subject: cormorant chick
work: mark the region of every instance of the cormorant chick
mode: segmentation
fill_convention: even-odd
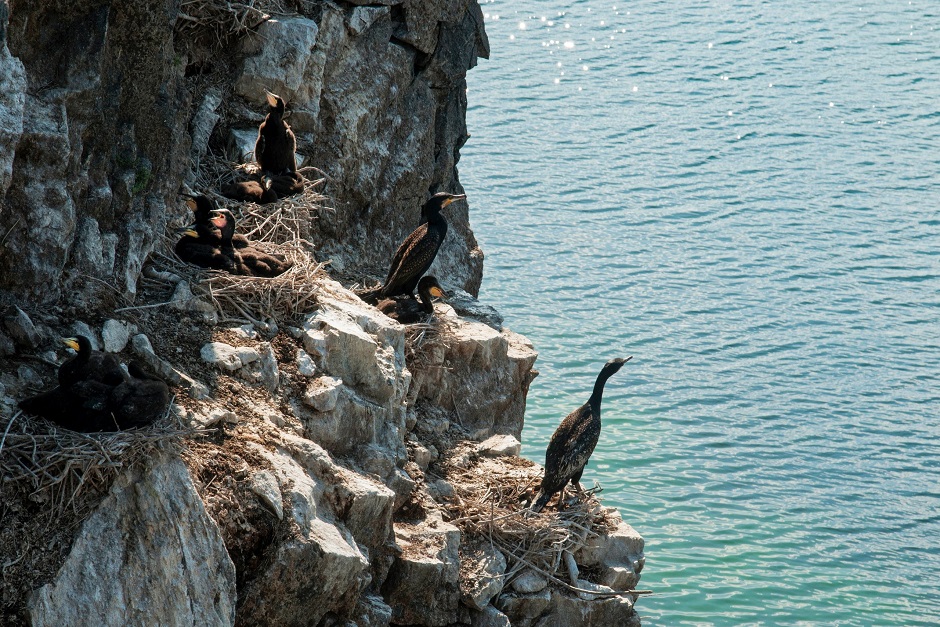
[[[385,315],[403,324],[413,324],[423,320],[434,313],[432,297],[443,297],[444,293],[436,278],[432,276],[424,276],[417,285],[420,303],[411,298],[386,299],[379,302],[377,308]]]
[[[294,134],[285,120],[285,104],[282,98],[275,94],[265,91],[269,109],[265,118],[259,127],[259,133],[255,145],[255,158],[262,171],[277,175],[292,173],[297,171],[295,156],[296,139]]]
[[[580,479],[584,469],[598,441],[601,428],[601,401],[606,381],[633,357],[617,358],[607,362],[597,377],[593,392],[587,403],[568,415],[561,423],[552,436],[546,452],[545,473],[540,487],[540,491],[531,510],[538,513],[556,493],[561,492],[559,503],[564,499],[564,489],[569,480],[577,492],[581,492]]]
[[[114,356],[93,351],[87,338],[79,336],[63,340],[67,345],[78,350],[78,354],[60,366],[58,373],[59,385],[53,389],[20,401],[17,405],[25,412],[43,417],[69,429],[85,432],[112,431],[148,425],[165,413],[170,401],[169,389],[164,382],[146,374],[134,363],[130,364],[126,374]]]
[[[222,237],[219,227],[211,220],[218,217],[215,202],[203,195],[188,198],[186,204],[194,212],[194,224],[192,228],[205,237],[205,243],[213,244],[217,246],[221,245]],[[232,241],[233,248],[243,248],[249,246],[249,240],[242,234],[233,234]],[[204,231],[198,227],[206,227]]]
[[[217,229],[210,224],[208,225],[194,225],[182,231],[183,236],[175,245],[174,250],[177,256],[184,261],[201,267],[226,271],[235,274],[237,269],[234,255],[223,252],[221,248],[221,237]]]
[[[278,195],[272,187],[272,178],[268,176],[262,176],[261,181],[253,180],[238,182],[226,185],[221,188],[221,193],[228,198],[237,200],[254,202],[258,204],[266,204],[274,202],[278,199]]]
[[[235,270],[233,274],[262,277],[274,277],[280,275],[291,267],[292,263],[280,257],[266,253],[249,245],[235,251],[231,244],[232,238],[236,225],[235,217],[228,209],[216,210],[212,223],[219,227],[222,239],[221,250],[223,254],[232,256],[235,261]]]
[[[363,292],[360,296],[364,301],[374,304],[379,299],[403,295],[413,297],[415,288],[419,280],[432,264],[447,232],[447,221],[439,212],[453,202],[467,197],[462,194],[456,195],[442,192],[435,195],[422,206],[422,217],[428,218],[409,235],[399,247],[391,263],[387,278],[382,286]]]

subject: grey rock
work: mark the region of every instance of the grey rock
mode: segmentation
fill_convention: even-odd
[[[510,627],[511,624],[508,617],[490,604],[481,611],[475,612],[471,612],[471,627]]]
[[[4,324],[13,341],[18,345],[30,349],[34,349],[38,347],[42,340],[40,335],[29,316],[19,307],[15,307],[15,314],[8,316],[4,319]]]
[[[260,346],[261,381],[266,389],[273,393],[278,387],[280,379],[277,357],[270,343],[264,341]]]
[[[530,569],[526,569],[521,573],[512,581],[511,586],[515,591],[524,594],[530,594],[539,592],[543,590],[547,587],[549,582],[547,578]]]
[[[230,129],[228,139],[226,145],[226,151],[228,158],[238,163],[243,163],[253,161],[254,157],[254,149],[255,143],[258,137],[258,131],[256,127],[252,129]]]
[[[461,557],[465,573],[470,573],[465,577],[461,577],[460,582],[461,601],[470,608],[480,611],[487,607],[492,599],[501,593],[503,586],[503,575],[506,571],[507,563],[504,555],[491,547],[485,545],[476,550],[462,552]]]
[[[190,311],[202,313],[210,316],[210,322],[215,322],[217,314],[215,307],[209,302],[194,295],[190,286],[187,281],[182,280],[177,283],[173,294],[170,299],[170,306],[181,311]]]
[[[7,334],[0,330],[0,357],[7,357],[16,353],[16,347],[14,341]]]
[[[315,380],[308,386],[304,395],[304,403],[319,411],[324,412],[333,410],[336,406],[342,387],[343,383],[342,379],[329,376],[321,376]]]
[[[427,520],[415,525],[395,524],[395,534],[398,545],[402,547],[402,555],[396,559],[382,587],[382,595],[393,610],[392,622],[396,624],[422,624],[431,627],[441,627],[456,622],[459,597],[459,563],[458,548],[460,540],[460,532],[455,526],[438,520]]]
[[[11,181],[13,164],[16,149],[23,131],[24,109],[27,85],[27,77],[22,62],[10,53],[5,40],[0,39],[0,197],[4,197]]]
[[[114,353],[119,352],[126,346],[133,330],[131,325],[126,322],[113,319],[109,319],[104,323],[101,334],[103,347],[105,351]]]
[[[369,594],[363,594],[360,598],[353,613],[353,621],[356,627],[384,627],[390,624],[392,614],[392,610],[384,601],[380,596]]]
[[[514,457],[518,457],[521,451],[521,443],[514,437],[510,435],[494,435],[489,438],[480,444],[478,450],[483,456],[490,457],[504,457],[509,456]]]
[[[600,583],[614,590],[621,591],[634,589],[637,583],[639,578],[634,569],[620,566],[607,567],[607,568],[601,572],[600,579]]]
[[[449,290],[447,302],[460,316],[469,318],[483,323],[498,331],[502,329],[503,325],[503,317],[496,309],[491,306],[483,304],[468,293],[458,288]]]
[[[34,369],[26,365],[20,365],[17,369],[18,378],[21,385],[32,388],[37,388],[42,386],[43,380]]]
[[[296,365],[299,374],[305,377],[312,377],[316,375],[316,366],[309,354],[302,349],[298,349],[296,355]]]
[[[428,489],[433,498],[439,502],[452,499],[455,495],[455,491],[453,485],[447,481],[442,479],[428,483]]]
[[[271,510],[276,515],[279,520],[283,518],[283,513],[282,496],[277,479],[273,473],[266,470],[262,470],[253,474],[251,478],[251,488]]]
[[[190,124],[190,134],[192,139],[191,148],[191,155],[194,171],[198,169],[200,161],[207,148],[210,137],[220,117],[217,111],[222,102],[222,93],[216,88],[208,88]]]
[[[428,448],[417,442],[411,442],[408,448],[412,451],[413,460],[422,471],[426,471],[431,461],[431,454]]]
[[[234,372],[243,366],[245,363],[238,348],[221,342],[212,342],[204,344],[200,351],[200,356],[205,362],[229,372]]]
[[[202,400],[211,396],[208,388],[185,373],[175,368],[168,362],[156,355],[150,342],[145,334],[137,334],[130,339],[133,351],[150,369],[155,374],[169,384],[181,386],[186,389],[191,397],[198,400]]]
[[[29,603],[30,618],[34,626],[98,625],[103,627],[133,625],[232,625],[235,618],[235,571],[215,522],[208,515],[183,463],[179,459],[159,456],[148,470],[136,469],[124,473],[116,482],[103,502],[81,526],[67,559],[53,581],[35,592]]]

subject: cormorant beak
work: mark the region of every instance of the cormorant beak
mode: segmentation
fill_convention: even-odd
[[[181,230],[181,232],[184,236],[195,237],[193,238],[198,238],[198,233],[193,229],[192,228],[188,228]]]
[[[186,201],[186,204],[189,209],[194,212],[197,210],[197,205],[193,197],[189,197]]]
[[[460,194],[458,195],[453,195],[444,200],[442,204],[442,208],[446,207],[455,201],[460,200],[466,199],[466,194]]]
[[[211,215],[211,221],[213,225],[219,228],[223,227],[227,224],[227,220],[226,216],[222,214],[215,210]]]
[[[430,293],[431,295],[438,298],[443,298],[445,295],[444,291],[440,288],[435,286],[430,288]]]
[[[70,337],[68,338],[63,338],[62,341],[67,347],[71,348],[77,352],[80,348],[76,337]]]
[[[277,100],[277,96],[265,89],[265,93],[267,101],[270,107],[277,107],[278,105]]]

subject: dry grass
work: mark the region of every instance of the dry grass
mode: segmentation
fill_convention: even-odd
[[[455,488],[455,498],[446,506],[452,520],[466,538],[478,538],[502,552],[509,562],[505,581],[507,585],[524,569],[532,569],[565,588],[576,589],[568,583],[563,556],[564,551],[574,554],[600,534],[605,533],[616,525],[594,495],[599,489],[583,491],[575,504],[568,503],[559,513],[550,509],[533,515],[522,503],[531,499],[541,480],[541,467],[521,458],[481,459],[472,460],[472,456],[466,468],[446,467],[446,478]],[[459,451],[454,451],[453,460],[460,457]]]
[[[177,450],[183,438],[195,432],[184,427],[170,414],[147,428],[125,431],[87,434],[64,429],[52,423],[17,412],[3,425],[4,432],[0,442],[0,467],[5,489],[25,492],[31,501],[45,503],[55,518],[69,513],[78,522],[97,502],[97,497],[107,490],[119,472],[153,455],[157,449],[171,448]]]

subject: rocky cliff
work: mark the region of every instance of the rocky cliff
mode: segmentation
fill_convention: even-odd
[[[209,0],[142,3],[117,0],[0,4],[0,402],[2,617],[3,624],[198,625],[505,625],[638,624],[631,593],[643,564],[643,540],[615,514],[588,495],[561,512],[527,518],[520,505],[536,488],[540,469],[517,456],[526,396],[537,356],[528,340],[502,327],[498,313],[475,301],[483,265],[464,208],[447,215],[452,228],[432,271],[455,291],[428,324],[401,326],[364,303],[342,285],[379,278],[396,244],[417,224],[420,203],[433,191],[462,191],[455,168],[466,133],[465,74],[489,49],[476,1],[342,3],[297,0],[236,5]],[[186,188],[214,194],[221,176],[246,158],[263,111],[263,88],[287,99],[309,193],[241,214],[257,240],[290,255],[296,267],[283,278],[232,280],[174,262],[165,232],[189,218],[178,194]],[[54,383],[58,335],[87,334],[99,348],[141,361],[173,385],[177,396],[167,419],[140,432],[85,436],[59,429],[15,411],[15,400]]]

